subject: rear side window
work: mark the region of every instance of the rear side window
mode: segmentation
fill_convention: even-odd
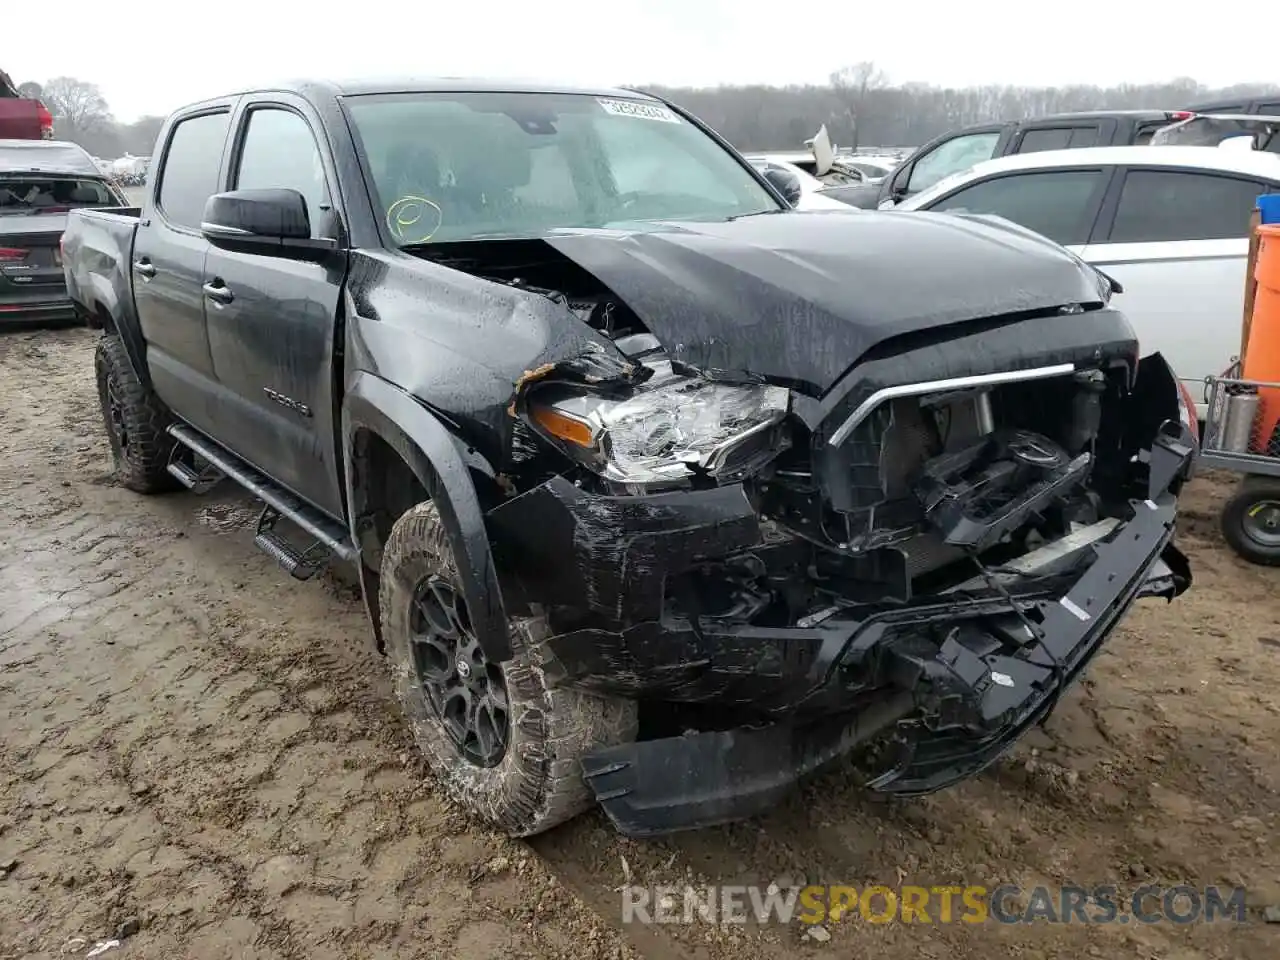
[[[936,202],[929,210],[944,212],[997,215],[1041,234],[1063,245],[1086,243],[1091,226],[1094,207],[1093,200],[1102,183],[1103,171],[1098,169],[1019,173],[988,179],[968,186]]]
[[[1098,131],[1095,126],[1077,127],[1045,128],[1024,131],[1016,153],[1027,153],[1061,149],[1087,147],[1097,145]]]
[[[1272,102],[1265,102],[1258,104],[1258,109],[1254,112],[1268,116],[1275,116],[1280,115],[1280,101],[1274,101]]]
[[[240,154],[236,183],[236,189],[286,188],[300,191],[306,200],[313,236],[318,234],[321,206],[327,203],[325,176],[320,153],[308,122],[301,116],[291,111],[277,108],[255,108],[248,115],[248,124]]]
[[[1248,236],[1248,223],[1258,195],[1267,192],[1267,186],[1257,182],[1219,175],[1172,171],[1130,170],[1125,179],[1109,238],[1112,243],[1242,238]]]
[[[173,131],[163,163],[157,203],[165,218],[172,224],[193,229],[199,229],[206,201],[218,188],[218,177],[223,149],[229,122],[229,113],[223,112],[196,116],[178,122]]]

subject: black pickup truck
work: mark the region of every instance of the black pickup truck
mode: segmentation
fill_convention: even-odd
[[[1189,111],[1132,110],[1071,113],[977,125],[949,132],[921,146],[878,184],[859,184],[834,188],[824,192],[845,203],[864,209],[886,208],[982,161],[1014,154],[1084,147],[1146,144],[1160,128],[1191,116]]]
[[[121,484],[144,494],[235,481],[264,503],[255,541],[300,579],[336,558],[357,568],[369,614],[415,736],[448,793],[515,836],[540,832],[598,801],[622,832],[639,836],[733,820],[768,808],[794,781],[874,737],[886,747],[872,789],[909,796],[934,791],[982,771],[1053,707],[1137,597],[1180,594],[1191,574],[1172,542],[1177,495],[1197,452],[1187,403],[1159,355],[1143,358],[1106,278],[1060,247],[1004,221],[894,213],[796,212],[750,164],[687,111],[639,92],[420,81],[344,85],[313,83],[217,98],[178,111],[163,128],[146,206],[129,212],[74,211],[65,238],[67,283],[85,318],[103,331],[96,363],[102,411]]]

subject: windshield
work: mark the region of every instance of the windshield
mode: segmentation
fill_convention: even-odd
[[[536,238],[560,228],[587,228],[650,220],[721,220],[783,209],[770,193],[733,156],[695,126],[660,103],[569,94],[487,93],[416,94],[347,97],[344,102],[365,157],[377,204],[394,239],[402,245],[487,238]]]
[[[75,207],[113,207],[120,204],[105,183],[96,180],[65,177],[54,178],[28,175],[20,176],[0,174],[0,215],[64,212]]]

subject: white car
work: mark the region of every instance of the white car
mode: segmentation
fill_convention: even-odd
[[[838,157],[840,163],[858,170],[864,175],[863,183],[878,183],[896,168],[897,162],[889,158],[859,155],[842,155]]]
[[[758,154],[749,154],[744,157],[763,173],[772,167],[783,170],[795,176],[800,184],[801,198],[795,209],[804,211],[811,210],[839,210],[850,212],[856,208],[823,194],[827,185],[792,162],[774,156]]]
[[[1222,373],[1239,353],[1250,216],[1259,195],[1280,192],[1280,155],[1203,146],[1121,146],[1036,152],[981,162],[903,201],[894,210],[996,215],[1036,231],[1066,247],[1123,285],[1115,303],[1128,316],[1146,353],[1161,351],[1195,398],[1203,417],[1203,378]]]

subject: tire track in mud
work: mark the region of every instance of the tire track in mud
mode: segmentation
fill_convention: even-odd
[[[850,764],[816,781],[766,819],[644,844],[618,837],[597,812],[524,844],[497,837],[436,799],[396,708],[349,585],[296,585],[252,549],[246,504],[238,498],[138,497],[104,482],[107,461],[92,386],[92,334],[69,331],[0,337],[0,590],[12,600],[0,609],[0,855],[20,862],[0,883],[0,916],[17,918],[14,932],[0,922],[0,957],[58,956],[70,937],[100,938],[128,916],[143,921],[132,955],[163,957],[621,957],[635,950],[651,958],[918,956],[935,958],[1138,956],[1180,959],[1272,956],[1265,928],[965,927],[839,924],[826,944],[804,941],[795,928],[620,927],[624,856],[636,883],[924,883],[1245,883],[1254,907],[1280,902],[1280,863],[1275,845],[1280,713],[1270,692],[1280,686],[1280,656],[1260,652],[1257,637],[1275,633],[1277,572],[1245,567],[1224,553],[1203,521],[1187,531],[1200,583],[1178,606],[1139,609],[1049,724],[990,774],[942,795],[911,803],[876,803],[858,790],[858,771]],[[1212,515],[1221,487],[1205,486],[1192,505],[1192,517]]]

